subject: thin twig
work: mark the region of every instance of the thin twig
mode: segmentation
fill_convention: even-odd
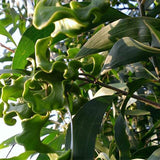
[[[8,50],[13,53],[15,53],[15,51],[9,48],[1,43],[0,42],[0,46]]]
[[[140,16],[145,16],[145,7],[144,9],[145,0],[137,0],[139,5]]]
[[[80,77],[77,79],[88,82],[89,83],[96,84],[106,88],[108,88],[115,91],[120,95],[126,95],[127,97],[128,93],[129,92],[124,91],[109,85],[103,83],[97,80],[98,81],[89,80],[91,79],[81,78]],[[134,93],[131,97],[136,99],[144,103],[152,106],[157,109],[160,109],[160,104],[152,101],[143,97],[135,95]]]
[[[9,155],[13,149],[15,145],[14,143],[11,147],[11,148],[7,154],[6,157],[7,159]]]

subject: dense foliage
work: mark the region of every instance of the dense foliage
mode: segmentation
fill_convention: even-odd
[[[19,117],[21,121],[23,132],[12,137],[6,140],[0,144],[1,149],[17,144],[24,145],[25,152],[16,157],[5,159],[16,160],[24,160],[32,157],[33,155],[38,154],[37,160],[107,160],[120,160],[141,159],[156,160],[160,159],[160,66],[160,4],[159,0],[87,0],[80,1],[58,0],[35,0],[34,2],[24,0],[22,4],[17,2],[8,2],[8,0],[2,0],[0,7],[0,34],[8,38],[6,44],[0,43],[1,47],[5,48],[3,55],[0,59],[0,62],[11,62],[11,65],[4,65],[4,69],[0,70],[0,92],[1,96],[0,111],[0,115],[4,120],[7,125],[15,125],[16,121],[15,117]],[[19,30],[21,37],[20,41],[17,45],[12,35]],[[7,46],[8,42],[13,42],[14,48]]]

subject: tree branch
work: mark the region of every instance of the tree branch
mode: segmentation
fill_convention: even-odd
[[[128,93],[129,92],[124,91],[109,85],[103,83],[97,80],[96,81],[85,78],[78,77],[80,78],[77,79],[88,82],[89,83],[96,84],[106,88],[108,88],[115,91],[120,95],[126,95],[127,97]],[[152,106],[157,109],[160,109],[160,104],[152,101],[143,97],[135,95],[134,93],[131,97],[136,99],[144,103]]]

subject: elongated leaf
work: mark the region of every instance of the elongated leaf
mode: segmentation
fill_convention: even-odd
[[[120,114],[117,119],[116,121],[115,128],[115,139],[118,147],[120,151],[120,159],[123,160],[129,160],[130,158],[130,146],[129,142],[128,137],[125,130],[126,130],[126,126],[125,122],[126,123],[124,119],[121,114]]]
[[[10,34],[0,22],[0,34],[5,36],[11,40],[15,45],[16,47],[16,44],[14,40]]]
[[[40,140],[40,132],[42,128],[47,121],[48,119],[48,115],[46,116],[34,115],[32,118],[28,119],[22,121],[23,132],[20,135],[16,136],[16,141],[20,144],[24,146],[26,150],[31,150],[36,151],[42,153],[49,153],[53,152],[53,149],[47,145],[43,144]]]
[[[150,115],[150,112],[145,110],[136,109],[134,110],[126,110],[125,113],[126,115],[137,116]]]
[[[3,141],[0,145],[0,149],[2,149],[10,146],[15,144],[16,143],[15,140],[16,135],[14,136],[13,136],[9,138],[8,139]]]
[[[148,160],[159,160],[160,158],[160,148],[158,148],[158,149],[154,151],[150,157],[149,156]]]
[[[102,96],[104,97],[99,97],[92,100],[86,103],[79,111],[75,116],[73,119],[73,142],[70,142],[70,130],[68,130],[68,132],[66,142],[66,149],[68,150],[70,147],[70,143],[73,143],[73,150],[71,147],[73,154],[73,159],[76,160],[80,160],[84,159],[88,160],[92,160],[94,155],[94,149],[96,137],[99,131],[103,116],[107,108],[107,107],[111,106],[112,102],[115,97],[116,96]]]
[[[33,151],[27,151],[23,153],[18,156],[13,157],[11,158],[7,158],[7,160],[27,160],[29,157],[31,155],[35,152]],[[4,159],[0,159],[1,160],[6,160],[6,158],[2,158]]]
[[[55,26],[51,25],[46,28],[42,30],[38,30],[32,26],[27,29],[24,33],[20,41],[16,50],[15,55],[13,59],[13,63],[12,68],[15,69],[24,69],[27,63],[27,58],[35,52],[35,44],[38,39],[43,38],[49,36],[54,29],[54,27]]]
[[[80,51],[77,55],[76,58],[80,58],[85,56],[103,51],[111,49],[115,42],[124,37],[130,37],[141,42],[151,42],[151,34],[148,28],[145,23],[150,24],[152,24],[155,28],[155,29],[159,30],[160,20],[154,19],[155,18],[142,17],[139,17],[135,18],[128,18],[120,20],[114,21],[116,22],[111,23],[104,27],[88,40],[86,44],[82,47]]]
[[[155,28],[152,24],[148,24],[146,21],[145,23],[149,29],[151,33],[152,37],[152,39],[151,46],[154,47],[160,48],[160,31]]]
[[[51,37],[45,37],[45,38],[37,40],[35,47],[36,62],[37,66],[38,67],[39,67],[43,70],[47,72],[52,72],[52,69],[53,63],[51,63],[49,62],[49,58],[47,54],[49,54],[48,51],[49,44],[51,40]]]
[[[137,41],[131,38],[127,37],[126,37],[124,38],[123,38],[117,42],[115,44],[112,48],[107,57],[105,61],[104,66],[102,70],[102,74],[113,68],[119,67],[119,66],[128,64],[144,60],[149,57],[155,55],[160,56],[160,49],[155,48],[145,45],[144,44]]]

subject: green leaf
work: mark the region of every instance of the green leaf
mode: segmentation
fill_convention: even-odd
[[[114,126],[115,132],[115,140],[117,145],[120,152],[120,159],[123,160],[127,160],[125,159],[129,160],[130,158],[130,146],[127,134],[126,133],[126,123],[122,115],[120,114],[116,120],[115,127]]]
[[[38,4],[35,9],[35,12],[33,18],[33,24],[36,28],[41,29],[45,27],[51,23],[55,23],[55,30],[52,35],[52,37],[55,37],[60,34],[64,34],[68,36],[74,36],[90,29],[93,28],[98,25],[107,21],[111,21],[116,20],[120,18],[126,18],[127,16],[117,10],[110,7],[109,6],[109,1],[105,0],[98,1],[96,0],[90,1],[92,2],[87,5],[88,6],[80,5],[84,3],[72,2],[70,2],[69,7],[63,6],[57,1],[51,2],[48,0],[43,0],[38,3]],[[110,15],[112,14],[113,16]]]
[[[132,158],[144,158],[145,159],[149,157],[153,152],[159,148],[159,146],[155,145],[146,147],[140,149],[134,153],[133,152]]]
[[[68,69],[65,71],[64,76],[66,79],[76,80],[77,79],[79,74],[78,69],[82,66],[80,62],[75,60],[71,60],[73,61],[70,61],[68,65]]]
[[[10,34],[0,22],[0,34],[5,36],[9,38],[15,45],[16,47],[16,44],[14,40]]]
[[[0,118],[3,117],[4,105],[4,103],[2,101],[0,104]]]
[[[135,116],[139,116],[150,115],[150,112],[145,110],[137,109],[133,109],[135,110],[126,110],[125,113],[127,115]]]
[[[38,113],[43,114],[54,109],[62,108],[64,103],[64,87],[63,83],[64,77],[63,79],[64,70],[66,69],[66,65],[62,62],[59,62],[57,61],[53,63],[53,69],[52,73],[47,73],[40,71],[36,73],[33,80],[29,79],[25,84],[25,88],[23,94],[24,99],[28,102],[29,102],[34,112]],[[45,93],[44,96],[39,90],[35,90],[31,89],[33,88],[40,82],[45,82],[44,84],[45,86],[47,82],[47,84],[50,88],[50,93],[48,94]],[[41,91],[45,90],[46,89],[41,89]],[[31,85],[32,83],[32,87]],[[42,85],[41,83],[40,85]]]
[[[95,76],[99,75],[103,65],[103,63],[105,59],[106,58],[102,55],[96,54],[98,55],[94,55],[91,57],[93,60],[93,69],[91,73],[91,74]]]
[[[64,154],[57,158],[57,160],[70,160],[71,154],[71,150],[69,148],[69,150],[64,153]]]
[[[151,42],[151,34],[146,24],[152,24],[155,28],[155,29],[159,30],[160,20],[152,18],[146,17],[139,17],[135,18],[129,18],[118,20],[109,24],[108,25],[104,27],[88,40],[86,44],[82,47],[80,51],[77,55],[76,58],[81,58],[86,56],[92,54],[107,50],[111,49],[115,42],[124,37],[130,37],[138,41],[143,42]]]
[[[102,70],[102,74],[103,74],[113,68],[119,67],[119,66],[128,64],[144,60],[149,57],[155,55],[160,56],[160,49],[154,48],[139,42],[131,38],[127,37],[121,39],[117,42],[116,42],[110,51],[105,61],[104,66]]]
[[[92,100],[86,103],[73,118],[73,141],[72,143],[71,141],[70,128],[68,131],[66,141],[66,148],[67,150],[71,148],[73,156],[73,159],[93,159],[94,155],[94,150],[96,137],[99,131],[101,124],[103,116],[108,106],[109,107],[110,107],[115,96],[102,96],[104,97],[99,97]],[[73,143],[73,148],[72,145],[71,145]]]
[[[47,144],[52,147],[56,152],[61,151],[63,146],[65,143],[65,134],[62,134],[58,135]]]
[[[15,144],[16,143],[15,140],[16,135],[14,136],[13,136],[9,138],[8,139],[3,141],[0,145],[0,149],[2,149],[10,146]]]
[[[160,148],[159,148],[152,153],[152,155],[146,160],[159,160],[160,158]]]
[[[50,37],[45,37],[45,38],[37,40],[35,47],[35,51],[36,61],[37,67],[39,67],[44,71],[48,72],[52,72],[53,63],[50,62],[48,55],[49,54],[48,49],[50,43],[51,45],[51,42],[52,38]]]
[[[70,48],[67,50],[68,56],[68,58],[74,58],[77,53],[78,53],[80,49],[78,48]]]
[[[23,76],[19,77],[18,79],[14,80],[12,84],[11,85],[7,85],[2,88],[2,97],[1,97],[4,102],[7,103],[9,98],[17,98],[22,97],[22,93],[24,88],[24,82],[29,78],[27,77],[21,77]]]
[[[53,149],[47,145],[43,144],[40,139],[40,132],[43,126],[44,126],[48,119],[48,115],[44,116],[42,116],[37,114],[32,117],[33,118],[23,120],[22,123],[23,132],[20,135],[16,136],[16,140],[18,144],[23,145],[27,151],[30,150],[36,151],[42,153],[49,153],[53,152]]]
[[[51,25],[47,27],[42,30],[38,30],[32,26],[27,29],[24,33],[19,43],[17,48],[13,59],[13,63],[12,68],[15,69],[24,69],[27,63],[27,58],[32,55],[35,51],[35,44],[38,39],[43,38],[49,36],[54,29],[54,27],[55,26]]]
[[[11,158],[7,158],[7,160],[27,160],[29,157],[31,155],[35,152],[33,151],[27,151],[23,153],[18,156],[13,157]],[[6,160],[6,158],[2,158],[4,159],[0,159],[1,160]]]
[[[39,155],[36,160],[50,160],[50,158],[45,154],[41,154],[43,153],[39,154]]]
[[[33,114],[32,109],[31,111],[31,107],[30,109],[27,104],[17,104],[15,105],[9,104],[6,110],[5,111],[4,116],[4,120],[6,124],[10,125],[14,125],[16,121],[16,120],[12,118],[15,117],[17,115],[18,115],[20,119],[30,118]]]
[[[3,69],[1,70],[0,68],[0,74],[6,73],[10,73],[24,75],[29,75],[30,72],[25,70],[17,69]]]
[[[149,24],[147,22],[144,24],[146,24],[150,31],[152,36],[152,39],[151,46],[154,47],[160,48],[160,31],[156,29],[153,25]]]
[[[73,19],[75,24],[76,22],[78,26],[79,25],[81,26],[85,25],[88,25],[87,20],[88,22],[91,18],[91,16],[95,16],[93,17],[96,18],[91,21],[97,21],[97,17],[99,19],[102,14],[101,12],[102,12],[109,7],[109,2],[105,0],[97,1],[95,0],[91,1],[91,2],[88,6],[84,7],[79,3],[75,2],[71,2],[69,7],[62,6],[58,1],[52,2],[51,2],[48,0],[44,0],[39,2],[35,9],[35,12],[33,18],[33,23],[37,28],[41,29],[52,23],[61,19]],[[98,7],[99,9],[99,10],[97,9]],[[103,11],[102,9],[103,7]]]

